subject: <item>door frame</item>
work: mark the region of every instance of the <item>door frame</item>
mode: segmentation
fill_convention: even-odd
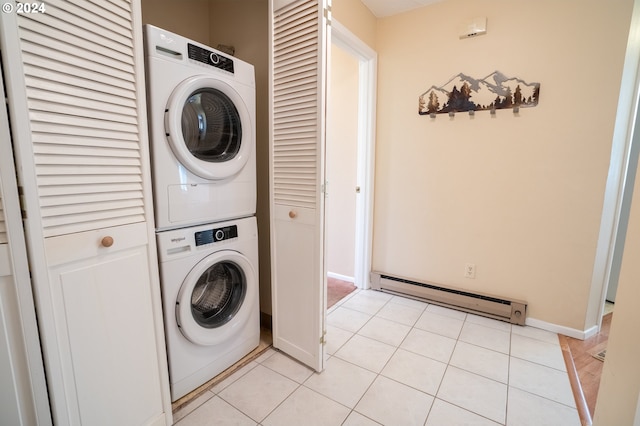
[[[355,263],[355,285],[362,289],[370,288],[369,274],[371,270],[373,237],[373,218],[375,159],[377,64],[377,53],[343,25],[334,18],[331,23],[331,41],[358,59],[359,65],[357,159],[357,168],[356,185],[360,187],[361,193],[356,198]]]
[[[640,94],[640,51],[638,47],[640,43],[640,0],[635,0],[633,14],[631,21],[621,82],[621,88],[618,101],[609,168],[603,203],[600,228],[592,276],[590,297],[585,320],[585,339],[596,334],[601,327],[607,293],[609,285],[617,285],[620,272],[634,183],[640,148],[637,131],[639,108],[638,101]]]

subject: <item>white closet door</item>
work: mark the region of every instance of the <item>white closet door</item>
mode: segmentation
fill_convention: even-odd
[[[46,0],[44,13],[4,14],[0,16],[3,52],[8,58],[5,69],[16,160],[26,216],[25,224],[54,424],[69,425],[156,425],[171,424],[171,413],[151,201],[145,98],[142,29],[140,0]]]
[[[48,425],[52,424],[46,386],[44,370],[30,279],[27,264],[27,259],[13,158],[11,138],[6,106],[1,104],[0,109],[0,381],[2,388],[0,395],[0,423],[20,426],[35,425]],[[0,72],[0,99],[5,99],[3,76]]]
[[[323,351],[326,296],[326,271],[324,260],[324,159],[326,80],[326,56],[329,14],[327,2],[323,0],[300,0],[296,1],[274,1],[272,20],[272,99],[271,193],[273,336],[274,346],[318,371],[323,369],[324,358]]]
[[[49,237],[145,221],[142,187],[139,123],[135,66],[134,57],[134,33],[132,29],[132,4],[126,1],[99,2],[51,0],[46,2],[46,13],[18,15],[18,26],[29,114],[35,169],[44,236]]]

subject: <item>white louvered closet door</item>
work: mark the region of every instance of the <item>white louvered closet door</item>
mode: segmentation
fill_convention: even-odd
[[[326,0],[298,0],[294,1],[274,1],[272,29],[272,99],[271,194],[273,337],[274,346],[318,371],[323,370],[326,296],[326,272],[324,260],[324,157],[327,44],[330,14]]]
[[[4,40],[3,44],[14,146],[26,214],[25,222],[49,392],[55,425],[162,425],[172,423],[153,225],[147,140],[142,31],[140,0],[46,0],[44,13],[3,14],[0,18]]]
[[[131,5],[124,1],[73,1],[54,0],[46,2],[47,11],[43,14],[23,14],[19,16],[19,31],[30,117],[33,147],[44,234],[48,237],[144,221],[138,118],[136,106],[136,79],[134,64]]]
[[[50,406],[48,401],[43,361],[36,320],[36,315],[27,263],[27,254],[21,216],[9,124],[6,105],[0,105],[0,381],[2,388],[0,395],[0,423],[21,426],[51,424]],[[6,100],[2,73],[0,73],[0,99]]]

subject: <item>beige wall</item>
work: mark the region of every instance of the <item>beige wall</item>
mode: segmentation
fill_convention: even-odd
[[[271,316],[270,246],[269,241],[269,184],[268,89],[268,0],[211,0],[209,17],[211,24],[209,36],[213,48],[219,44],[235,46],[235,56],[254,65],[256,76],[256,142],[257,164],[257,189],[258,193],[257,212],[259,243],[260,310]]]
[[[377,20],[367,7],[359,0],[332,0],[332,16],[370,47],[375,49],[376,29]]]
[[[355,274],[355,267],[356,182],[357,160],[358,114],[358,95],[359,61],[354,57],[333,43],[331,49],[331,63],[328,94],[327,134],[326,143],[326,178],[328,182],[328,196],[326,200],[325,209],[327,268],[328,272],[353,278]]]
[[[142,0],[142,19],[144,24],[151,24],[207,45],[209,45],[209,0],[184,0],[180,1],[172,0]]]
[[[632,0],[504,1],[449,0],[396,16],[378,20],[375,46],[379,56],[374,237],[373,269],[456,287],[526,300],[529,304],[528,317],[583,331],[585,320],[606,181],[619,88],[631,12]],[[417,115],[418,96],[434,84],[440,85],[459,72],[482,78],[496,70],[541,84],[540,104],[515,116],[510,110],[499,110],[494,118],[487,112],[477,113],[474,118],[458,113],[454,119],[439,114],[436,119]],[[460,41],[457,29],[475,16],[487,16],[488,34]],[[476,280],[463,278],[464,263],[476,263]]]

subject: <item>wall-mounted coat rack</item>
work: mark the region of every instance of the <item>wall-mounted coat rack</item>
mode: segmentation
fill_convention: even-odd
[[[438,114],[447,114],[453,118],[457,112],[468,112],[471,117],[478,111],[488,110],[494,116],[497,109],[512,109],[515,114],[519,113],[520,108],[533,107],[538,104],[540,93],[540,83],[528,83],[521,79],[508,77],[497,70],[483,79],[476,79],[461,73],[454,76],[448,82],[441,86],[433,86],[419,96],[419,105],[418,114],[423,115],[428,115],[433,118]]]

